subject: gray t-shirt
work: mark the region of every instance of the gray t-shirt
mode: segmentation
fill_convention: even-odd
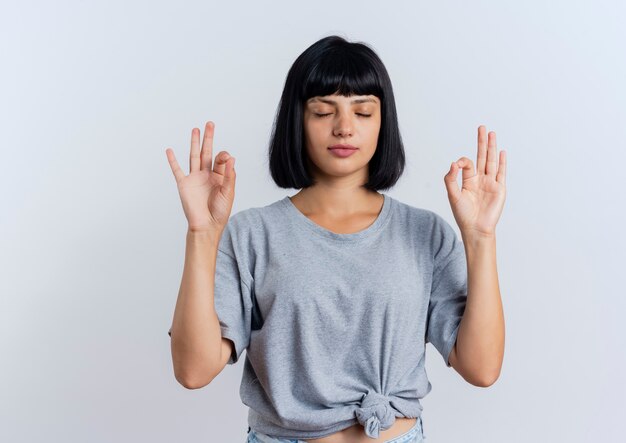
[[[394,423],[396,417],[419,417],[422,410],[420,400],[432,390],[425,369],[425,343],[432,343],[449,367],[448,356],[455,342],[467,297],[467,271],[464,247],[451,226],[439,215],[431,211],[411,206],[382,193],[385,203],[373,224],[356,233],[340,234],[325,229],[308,218],[286,197],[266,206],[246,209],[231,215],[220,240],[215,277],[215,305],[223,336],[234,341],[235,351],[228,364],[236,364],[243,351],[247,350],[240,389],[241,400],[249,407],[248,424],[253,430],[278,438],[296,439],[321,438],[360,422],[368,436],[375,438]]]

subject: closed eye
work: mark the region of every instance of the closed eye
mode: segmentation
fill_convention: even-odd
[[[332,114],[332,113],[321,114],[315,113],[316,116],[320,118],[322,118]],[[369,114],[357,113],[357,115],[364,117],[371,117],[371,114]]]

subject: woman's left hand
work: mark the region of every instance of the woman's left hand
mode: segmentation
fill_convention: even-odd
[[[496,149],[496,134],[492,130],[488,135],[488,141],[485,126],[481,125],[478,129],[478,149],[476,171],[473,163],[468,157],[462,157],[451,165],[449,172],[445,175],[444,180],[453,214],[458,225],[463,235],[495,236],[495,228],[501,214],[505,201],[506,151],[500,151],[498,165]],[[458,168],[462,169],[462,190],[458,185],[457,180]]]

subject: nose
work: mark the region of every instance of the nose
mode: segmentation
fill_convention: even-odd
[[[334,129],[334,135],[338,137],[343,137],[352,135],[353,125],[349,115],[345,114],[341,114],[336,121]]]

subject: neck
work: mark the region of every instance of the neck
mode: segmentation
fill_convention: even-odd
[[[314,186],[303,189],[290,199],[306,214],[327,215],[331,217],[339,217],[362,212],[370,212],[373,207],[379,208],[384,198],[380,193],[366,189],[362,187],[348,186],[331,186],[323,184],[317,184]]]

